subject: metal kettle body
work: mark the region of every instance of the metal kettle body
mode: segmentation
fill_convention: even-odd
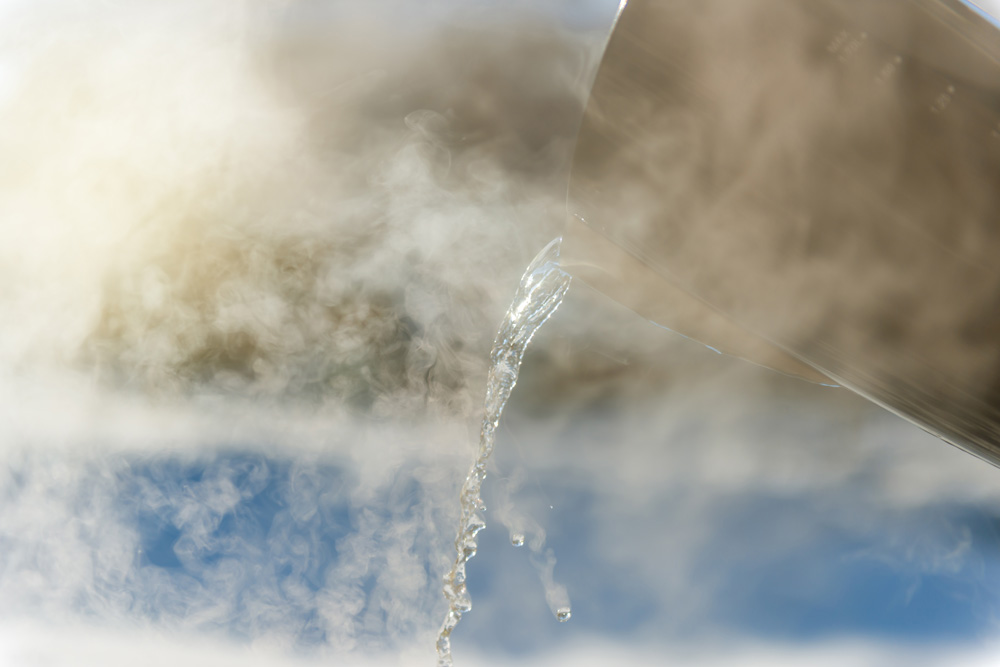
[[[975,455],[1000,466],[1000,29],[973,6],[957,0],[629,0],[621,9],[596,78],[579,133],[569,187],[570,221],[563,248],[564,264],[575,275],[652,320],[725,351],[813,380],[832,379]]]

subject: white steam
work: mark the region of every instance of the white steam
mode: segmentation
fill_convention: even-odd
[[[525,263],[562,226],[571,142],[603,35],[618,3],[586,3],[601,19],[582,20],[581,4],[562,2],[496,8],[491,3],[285,3],[111,2],[98,5],[56,1],[13,3],[0,8],[0,536],[0,662],[17,665],[431,664],[463,473],[473,457],[489,342]],[[796,384],[674,339],[578,286],[529,351],[486,486],[490,516],[525,536],[530,551],[484,547],[469,572],[476,607],[454,637],[458,663],[487,654],[479,664],[610,664],[625,654],[633,663],[762,664],[887,664],[907,652],[891,642],[734,640],[731,650],[686,629],[739,636],[716,616],[731,591],[698,568],[727,541],[727,513],[745,497],[779,497],[791,505],[828,502],[829,520],[774,531],[773,555],[837,528],[868,540],[854,553],[916,574],[964,577],[981,552],[975,536],[943,519],[935,532],[915,529],[942,501],[990,510],[1000,503],[994,471],[842,392]],[[596,620],[614,586],[651,608],[607,632]],[[944,648],[913,654],[912,664],[973,664],[990,650]],[[550,616],[573,597],[573,622],[561,626]]]
[[[522,260],[559,227],[560,187],[597,39],[515,19],[492,27],[486,22],[389,26],[378,22],[408,5],[393,2],[349,11],[338,4],[235,3],[223,7],[144,1],[81,8],[67,1],[14,5],[4,17],[0,111],[0,371],[1,499],[0,616],[135,629],[151,623],[167,631],[216,634],[298,650],[346,655],[402,647],[429,637],[443,604],[440,589],[461,469],[471,446],[465,426],[480,404],[485,352]]]
[[[559,189],[538,187],[570,147],[574,110],[582,103],[589,47],[553,32],[522,39],[542,55],[556,56],[536,74],[538,106],[560,105],[565,118],[542,120],[523,114],[518,129],[497,102],[477,98],[499,92],[491,70],[508,46],[459,68],[424,34],[397,45],[355,17],[318,16],[331,33],[318,45],[296,9],[259,3],[204,10],[197,4],[143,2],[97,8],[78,24],[69,5],[22,11],[16,24],[22,76],[0,112],[0,141],[9,166],[0,185],[4,312],[9,313],[0,346],[5,365],[55,364],[94,371],[99,382],[163,394],[190,390],[337,401],[387,415],[422,412],[428,403],[465,410],[465,376],[482,368],[477,352],[487,339],[501,279],[560,221],[549,216]],[[448,93],[427,95],[411,78],[448,75],[454,84],[477,87],[458,109]],[[453,42],[474,44],[467,30],[454,33]]]

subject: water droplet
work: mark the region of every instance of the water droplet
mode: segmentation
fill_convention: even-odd
[[[556,616],[559,622],[565,622],[571,619],[571,609],[567,607],[562,607],[556,612]]]
[[[515,547],[520,547],[524,545],[525,540],[525,536],[519,533],[511,534],[511,544]]]

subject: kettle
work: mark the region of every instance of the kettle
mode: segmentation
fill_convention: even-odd
[[[561,263],[571,274],[653,321],[720,350],[802,378],[844,386],[974,455],[1000,466],[1000,29],[984,12],[960,0],[623,0],[582,119],[571,170]]]

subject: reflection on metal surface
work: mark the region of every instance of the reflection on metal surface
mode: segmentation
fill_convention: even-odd
[[[1000,32],[977,12],[958,0],[915,0],[875,3],[858,0],[670,0],[631,0],[618,18],[582,124],[570,184],[571,227],[564,249],[567,266],[593,285],[654,320],[723,349],[793,373],[818,378],[812,368],[992,463],[1000,463],[1000,104]]]

